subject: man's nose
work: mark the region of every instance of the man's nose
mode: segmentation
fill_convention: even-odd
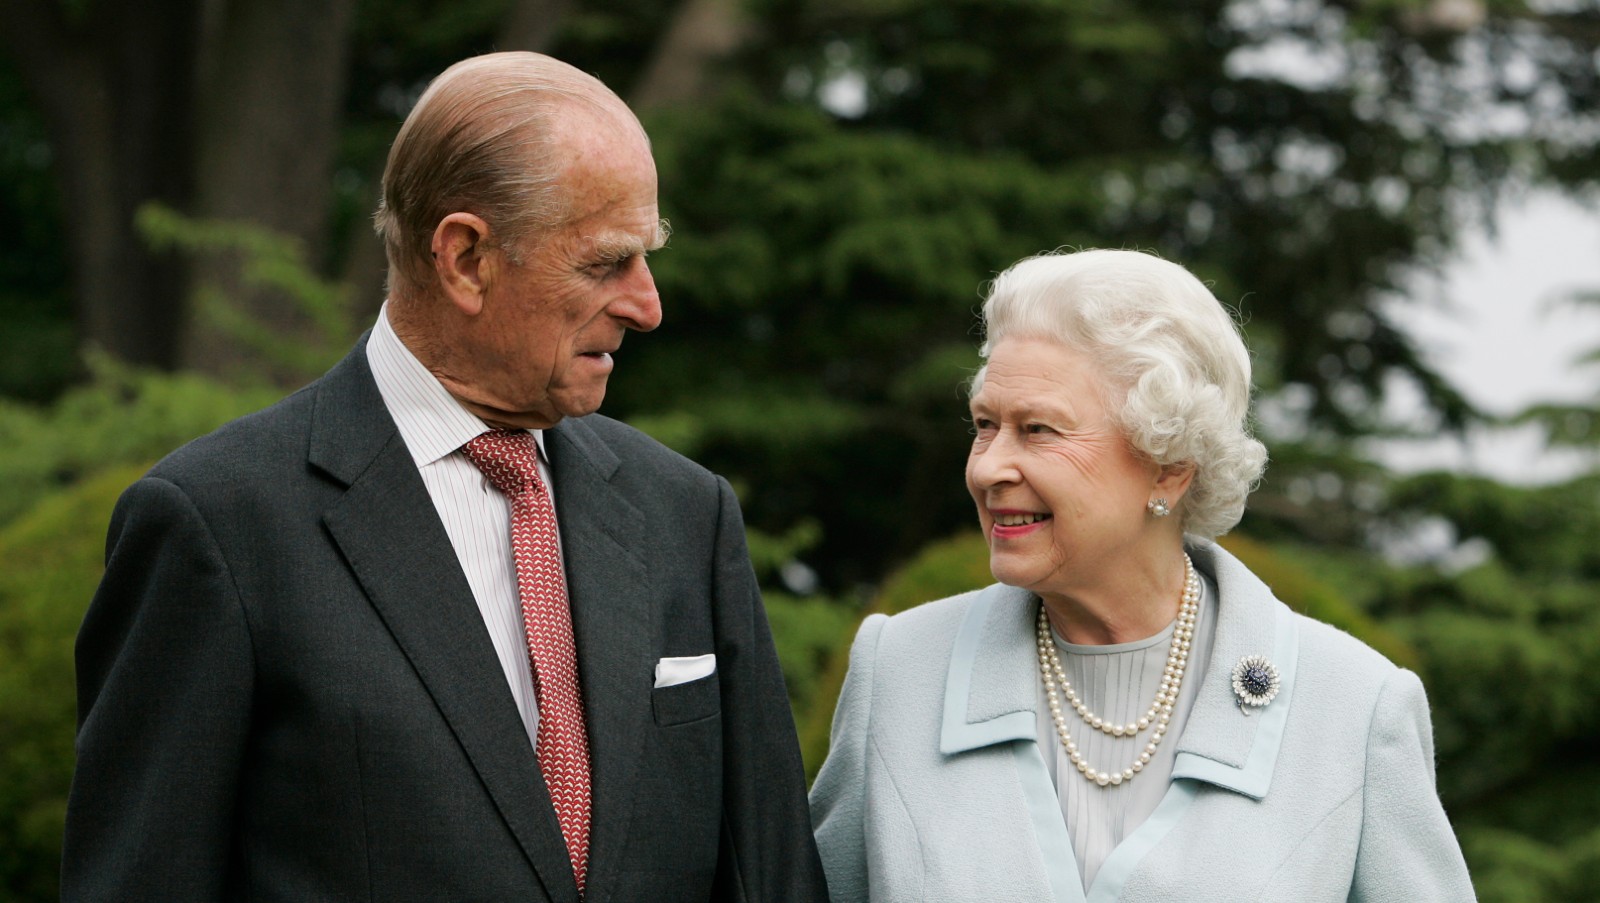
[[[663,314],[660,299],[651,272],[641,257],[632,271],[628,274],[622,291],[610,306],[610,313],[628,328],[643,332],[651,331],[660,325]]]

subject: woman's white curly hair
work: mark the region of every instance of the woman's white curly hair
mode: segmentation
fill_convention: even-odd
[[[1235,321],[1209,290],[1184,267],[1147,253],[1124,250],[1086,250],[1038,255],[1018,262],[994,279],[982,312],[985,339],[979,351],[985,360],[1003,339],[1015,337],[1052,340],[1087,354],[1100,365],[1108,410],[1120,410],[1121,427],[1131,446],[1160,464],[1191,463],[1195,477],[1177,510],[1185,531],[1208,539],[1228,532],[1241,518],[1246,498],[1261,476],[1267,456],[1264,446],[1251,435],[1248,420],[1251,379],[1251,360]],[[974,376],[971,391],[980,390],[987,365]]]

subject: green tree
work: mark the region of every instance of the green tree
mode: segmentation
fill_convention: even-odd
[[[1350,439],[1383,431],[1456,429],[1481,418],[1386,317],[1381,301],[1412,267],[1435,265],[1506,177],[1580,178],[1577,168],[1544,167],[1541,161],[1595,156],[1566,126],[1595,108],[1593,14],[1487,5],[1470,21],[1452,21],[1431,4],[1103,3],[1075,0],[828,2],[824,0],[765,0],[751,5],[760,26],[727,68],[720,100],[667,108],[652,116],[666,212],[680,238],[654,261],[667,311],[662,333],[625,347],[608,410],[672,426],[713,467],[746,478],[751,522],[774,531],[809,513],[820,518],[824,537],[809,557],[834,591],[875,580],[889,567],[971,519],[958,476],[965,442],[960,384],[975,366],[973,316],[982,282],[1019,257],[1060,246],[1129,246],[1153,249],[1193,267],[1246,321],[1261,384],[1292,428],[1272,437],[1275,461],[1246,527],[1272,537],[1359,544],[1384,488],[1381,470],[1352,457]],[[1396,377],[1420,386],[1431,407],[1414,425],[1382,423],[1378,401]],[[1473,127],[1485,105],[1527,122],[1517,134]]]

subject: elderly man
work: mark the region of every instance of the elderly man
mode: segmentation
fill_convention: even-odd
[[[621,101],[594,78],[538,54],[496,54],[460,62],[435,80],[402,127],[390,154],[377,221],[390,261],[390,299],[365,342],[312,387],[177,451],[126,492],[111,523],[106,574],[79,635],[79,761],[69,807],[63,878],[65,900],[790,901],[825,900],[784,688],[745,548],[739,508],[726,482],[596,411],[625,332],[655,329],[662,311],[645,257],[665,240],[646,134]]]

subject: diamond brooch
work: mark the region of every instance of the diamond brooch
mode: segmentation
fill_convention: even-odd
[[[1253,655],[1242,658],[1232,670],[1232,686],[1242,713],[1247,716],[1251,713],[1248,707],[1265,707],[1276,695],[1280,686],[1280,678],[1276,667],[1263,656]]]

